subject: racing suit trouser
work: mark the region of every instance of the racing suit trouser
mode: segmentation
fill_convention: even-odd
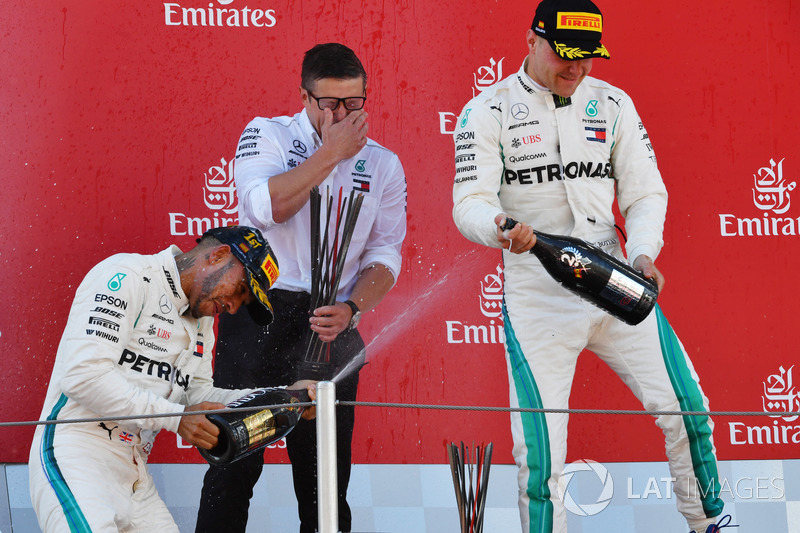
[[[105,533],[123,533],[179,532],[178,528],[164,502],[159,496],[146,466],[147,456],[140,450],[141,444],[132,446],[119,441],[119,431],[109,422],[106,429],[80,424],[48,425],[37,435],[29,463],[31,500],[38,511],[39,524],[44,533],[80,532]]]
[[[567,408],[578,355],[585,348],[595,353],[621,378],[647,410],[670,411],[708,411],[708,401],[700,388],[697,375],[683,347],[658,307],[638,326],[628,325],[564,289],[541,268],[531,268],[505,279],[504,316],[511,406],[525,408]],[[513,412],[512,417],[513,454],[519,470],[519,504],[523,533],[566,532],[566,511],[557,489],[565,466],[568,414]],[[723,504],[719,497],[719,483],[712,433],[714,425],[708,416],[665,416],[655,418],[665,436],[666,450],[679,510],[689,522],[697,522],[720,514]]]

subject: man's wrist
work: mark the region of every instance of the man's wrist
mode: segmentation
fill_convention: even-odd
[[[351,309],[351,319],[347,329],[352,329],[356,328],[360,320],[361,312],[357,305],[353,301],[349,299],[343,302]]]

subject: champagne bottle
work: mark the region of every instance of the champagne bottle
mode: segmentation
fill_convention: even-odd
[[[530,253],[537,256],[548,273],[564,287],[630,325],[636,325],[645,319],[655,305],[658,294],[658,287],[655,280],[645,278],[642,274],[624,262],[608,254],[599,248],[575,237],[552,235],[533,230],[537,240]],[[504,231],[512,228],[517,224],[516,220],[507,217],[505,222],[499,227]]]
[[[210,450],[198,449],[201,455],[211,464],[218,465],[230,463],[262,449],[286,436],[298,424],[304,407],[274,407],[278,405],[310,402],[307,390],[294,390],[270,388],[264,388],[255,391],[229,404],[228,408],[239,408],[263,406],[261,410],[244,409],[240,412],[233,412],[207,415],[208,419],[220,428],[220,432],[217,445]]]

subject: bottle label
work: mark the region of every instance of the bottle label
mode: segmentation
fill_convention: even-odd
[[[243,423],[247,429],[249,440],[249,446],[254,446],[266,441],[274,436],[276,432],[276,424],[272,413],[269,409],[265,409],[243,419]]]
[[[639,283],[618,270],[614,269],[611,274],[609,280],[600,295],[608,301],[618,303],[619,306],[627,310],[632,310],[641,299],[645,288]]]
[[[561,250],[562,254],[560,257],[560,261],[569,267],[575,278],[581,278],[585,272],[588,272],[588,267],[592,262],[590,258],[584,256],[576,247],[568,246]]]

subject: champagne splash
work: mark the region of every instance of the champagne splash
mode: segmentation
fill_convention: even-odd
[[[331,378],[332,382],[338,385],[341,381],[358,371],[364,363],[366,355],[366,349],[363,349],[357,354],[343,367]]]
[[[370,357],[380,353],[389,346],[398,338],[407,334],[410,327],[424,317],[443,308],[441,302],[450,296],[451,292],[446,289],[448,283],[463,283],[464,278],[469,279],[481,269],[485,267],[485,263],[477,255],[486,253],[483,249],[473,249],[457,257],[453,266],[447,269],[447,273],[432,283],[424,290],[407,302],[404,310],[399,314],[388,320],[382,329],[372,339],[363,350],[346,365],[330,380],[338,384],[344,379],[361,368],[367,359],[367,353]],[[451,274],[456,278],[450,281]]]
[[[453,290],[461,290],[465,280],[472,279],[487,266],[482,256],[494,259],[491,254],[493,250],[476,248],[456,257],[453,265],[446,269],[447,273],[436,280],[405,304],[405,308],[401,313],[387,320],[384,326],[367,345],[367,350],[371,357],[387,348],[398,338],[408,334],[409,328],[431,313],[439,313],[448,306],[441,304],[451,298]],[[454,279],[450,280],[451,275]]]

